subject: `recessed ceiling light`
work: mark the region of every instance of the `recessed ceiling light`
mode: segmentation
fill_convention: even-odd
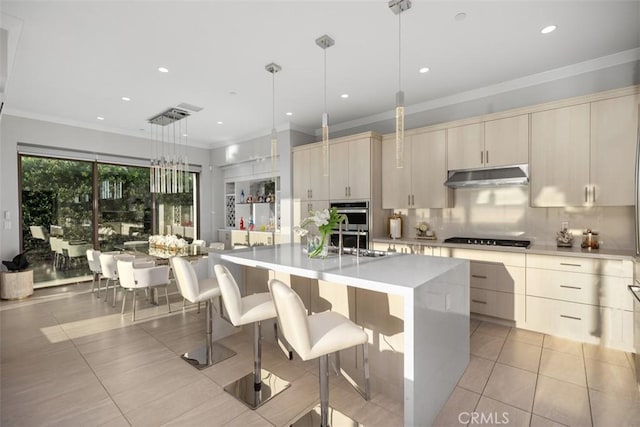
[[[429,72],[430,70],[430,68],[428,67],[423,67],[419,69],[419,72],[424,74],[425,73]]]
[[[100,116],[95,117],[98,119],[96,120],[104,120],[104,117]]]
[[[455,14],[454,19],[457,21],[461,21],[465,19],[467,15],[463,12],[462,12]]]
[[[286,112],[285,114],[288,116],[292,116],[293,114],[293,112]]]
[[[345,99],[349,98],[349,94],[345,93],[343,93],[342,95],[341,93],[341,98]]]
[[[218,125],[222,125],[224,123],[222,121],[218,121],[217,123]]]
[[[158,71],[162,73],[167,73],[170,71],[165,67],[160,66],[159,68],[158,66]]]
[[[545,27],[541,30],[542,35],[543,34],[548,34],[556,30],[557,26],[555,25],[549,25]]]
[[[120,98],[124,101],[130,101],[131,99],[131,98],[124,96]]]
[[[181,135],[184,137],[188,137],[188,134],[185,133]]]
[[[237,91],[233,90],[231,91],[229,91],[229,95],[237,95]]]

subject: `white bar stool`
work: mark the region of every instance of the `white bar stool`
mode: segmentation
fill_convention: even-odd
[[[360,391],[366,401],[370,399],[370,388],[368,354],[368,335],[359,326],[340,314],[332,312],[323,312],[307,316],[306,308],[297,293],[276,278],[269,281],[269,287],[271,292],[284,337],[304,361],[319,357],[320,409],[319,422],[322,427],[328,426],[330,418],[333,422],[340,418],[343,423],[354,426],[359,424],[345,415],[329,407],[328,364],[329,354],[355,346],[362,345],[363,351],[365,386],[364,392]],[[314,408],[295,423],[308,424],[310,418],[313,426],[318,424],[318,413]]]
[[[241,326],[253,323],[254,335],[253,345],[254,353],[254,371],[224,387],[224,390],[232,395],[252,409],[257,408],[290,386],[290,383],[271,372],[261,368],[262,348],[261,321],[276,318],[277,316],[272,298],[269,292],[257,293],[247,296],[241,297],[239,288],[233,276],[225,266],[217,264],[214,268],[228,317],[234,326]]]
[[[182,296],[192,303],[198,303],[202,301],[206,301],[206,343],[204,346],[183,354],[181,357],[193,366],[201,370],[235,355],[235,352],[222,345],[213,343],[213,299],[221,295],[220,289],[215,278],[202,278],[199,281],[194,268],[189,261],[182,257],[176,256],[170,259],[178,289]]]

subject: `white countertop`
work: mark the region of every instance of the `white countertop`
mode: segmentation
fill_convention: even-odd
[[[433,258],[416,255],[395,253],[382,257],[371,258],[332,254],[325,259],[309,258],[300,244],[283,244],[274,246],[255,247],[220,254],[221,258],[237,264],[268,269],[305,277],[323,280],[391,294],[404,295],[411,292],[417,287],[465,261],[451,258]]]
[[[475,250],[483,250],[498,251],[531,254],[536,254],[562,256],[615,259],[637,261],[633,250],[627,250],[611,249],[603,247],[597,250],[590,250],[582,249],[579,243],[574,243],[574,247],[568,248],[559,248],[554,245],[545,245],[533,244],[528,248],[522,248],[498,246],[491,246],[464,244],[443,243],[443,240],[400,239],[382,238],[372,238],[373,242],[378,243],[405,245],[419,245],[435,247],[461,248]]]

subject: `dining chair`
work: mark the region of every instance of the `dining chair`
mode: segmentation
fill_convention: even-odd
[[[262,354],[262,342],[261,325],[264,320],[273,319],[277,316],[273,300],[269,292],[256,293],[243,297],[235,279],[226,266],[217,263],[214,268],[226,312],[232,324],[237,327],[253,323],[253,339],[254,371],[242,377],[224,387],[225,391],[231,394],[250,408],[255,409],[289,387],[290,383],[273,373],[261,368]]]
[[[117,260],[129,260],[133,261],[134,257],[133,255],[124,255],[117,252],[108,252],[106,253],[101,253],[99,257],[103,278],[104,276],[107,280],[105,286],[105,295],[104,302],[108,301],[109,282],[110,284],[111,282],[113,290],[113,300],[112,307],[115,307],[117,290],[117,284],[119,284],[119,276],[117,268]]]
[[[100,251],[92,249],[86,249],[86,255],[89,268],[92,273],[92,286],[91,291],[93,294],[96,282],[97,280],[97,298],[101,297],[100,296],[101,282],[102,276],[102,272],[99,258],[101,253]]]
[[[206,301],[206,341],[205,345],[181,355],[182,359],[186,361],[193,366],[201,370],[228,358],[236,354],[235,352],[219,344],[213,344],[213,337],[214,326],[213,317],[213,299],[221,295],[220,289],[215,278],[211,277],[199,279],[193,266],[188,260],[183,257],[175,256],[170,259],[171,266],[181,295],[192,303],[196,303],[202,301]]]
[[[196,240],[193,240],[192,245],[195,246],[206,247],[207,245],[205,240],[201,240],[200,239]]]
[[[320,420],[319,424],[323,427],[328,426],[329,419],[334,415],[349,418],[329,406],[329,372],[328,368],[329,360],[329,354],[362,344],[365,384],[364,392],[356,387],[365,400],[370,400],[370,390],[368,348],[368,335],[363,329],[339,313],[328,311],[313,314],[308,317],[306,308],[297,293],[279,279],[270,279],[269,287],[284,336],[303,361],[319,358]],[[317,415],[317,410],[312,410],[302,417],[314,419]]]
[[[133,259],[117,259],[117,268],[120,286],[125,290],[133,293],[132,310],[132,321],[135,321],[136,305],[136,296],[137,290],[142,289],[146,290],[160,287],[164,287],[166,300],[169,314],[171,311],[167,287],[169,283],[169,266],[157,266],[152,262],[141,262],[136,264]],[[124,292],[123,297],[121,314],[124,315],[127,292]]]

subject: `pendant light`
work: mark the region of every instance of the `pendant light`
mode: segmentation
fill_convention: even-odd
[[[275,126],[275,74],[283,69],[278,64],[274,63],[270,63],[265,66],[266,71],[272,74],[272,120],[271,143],[271,171],[274,182],[278,170],[277,163],[277,153],[278,155],[277,146],[278,143],[277,138],[277,132]]]
[[[394,14],[398,15],[398,90],[396,94],[396,148],[395,152],[396,158],[396,168],[403,168],[404,164],[404,108],[404,92],[402,91],[401,80],[401,13],[411,8],[411,0],[391,0],[388,4],[389,7]]]
[[[181,193],[190,191],[189,168],[187,153],[187,139],[188,131],[187,124],[188,112],[177,108],[171,108],[147,120],[149,121],[152,144],[152,148],[160,143],[160,148],[153,151],[150,161],[150,193]],[[183,118],[185,124],[184,133],[181,126]],[[180,152],[183,146],[182,141],[184,141],[184,153]]]
[[[323,176],[329,176],[329,150],[328,146],[329,142],[329,135],[326,90],[327,85],[326,74],[326,49],[334,45],[335,41],[329,36],[326,34],[316,39],[316,43],[324,52],[324,103],[322,119],[322,140],[323,162]]]

